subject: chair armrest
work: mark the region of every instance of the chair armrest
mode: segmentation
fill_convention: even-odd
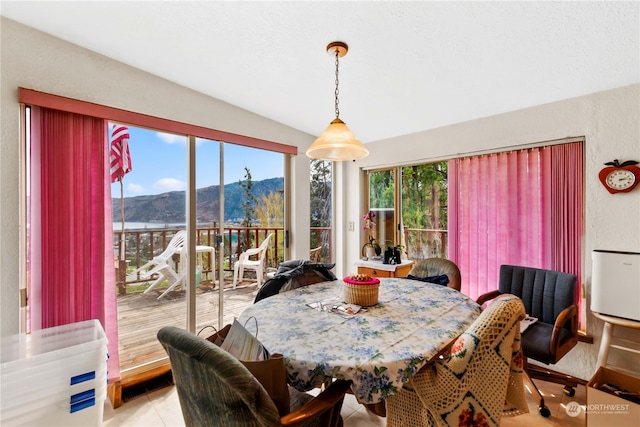
[[[259,248],[251,248],[241,253],[238,259],[238,262],[242,263],[248,260],[251,256],[258,255],[260,252]]]
[[[561,329],[563,329],[567,321],[571,321],[571,335],[577,338],[578,333],[577,328],[577,307],[575,304],[566,308],[560,312],[555,321],[550,342],[550,352],[555,356],[557,350],[559,346],[560,335]]]
[[[476,301],[480,306],[484,305],[484,303],[501,295],[500,291],[498,290],[494,290],[479,296]]]
[[[290,413],[281,418],[282,426],[294,427],[302,425],[321,416],[327,411],[332,418],[335,416],[337,421],[340,415],[339,411],[335,414],[330,413],[336,404],[344,399],[345,393],[350,389],[351,381],[339,380],[335,380],[330,386],[309,402],[293,412]]]
[[[250,248],[243,252],[243,256],[244,255],[247,257],[258,254],[262,251],[258,248]]]

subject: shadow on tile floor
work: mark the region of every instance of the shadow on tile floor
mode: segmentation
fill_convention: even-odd
[[[141,393],[138,397],[133,398],[115,410],[107,403],[105,405],[103,425],[111,427],[117,426],[138,427],[185,426],[175,386],[168,386]],[[577,386],[575,396],[569,397],[563,393],[563,386],[542,381],[536,381],[545,397],[545,401],[551,412],[551,416],[547,419],[538,414],[537,405],[531,394],[527,393],[530,413],[511,418],[503,418],[500,426],[509,427],[552,427],[577,427],[586,425],[585,408],[586,398],[584,386]],[[358,404],[353,395],[347,395],[341,412],[344,420],[344,427],[377,427],[386,425],[386,419],[378,416],[367,411],[362,405]],[[577,402],[582,408],[579,415],[574,417],[568,415],[564,407],[571,402]]]

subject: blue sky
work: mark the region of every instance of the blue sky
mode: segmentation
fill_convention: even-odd
[[[131,157],[132,169],[123,179],[124,189],[124,197],[155,194],[186,189],[187,178],[186,171],[186,136],[163,133],[151,130],[129,127],[130,138],[129,143]],[[225,162],[225,184],[236,182],[244,179],[245,172],[244,167],[248,167],[254,181],[283,176],[283,154],[229,144],[225,144],[224,150]],[[196,144],[196,187],[200,188],[219,184],[219,142],[199,139]],[[116,182],[112,184],[112,197],[120,197],[120,183]]]

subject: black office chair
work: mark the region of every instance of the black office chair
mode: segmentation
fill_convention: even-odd
[[[571,274],[529,267],[502,265],[500,269],[499,289],[480,296],[476,301],[481,305],[498,295],[507,293],[515,295],[522,299],[527,315],[539,319],[526,329],[522,335],[522,347],[525,358],[529,358],[545,364],[555,364],[578,343],[577,320],[578,309],[574,302],[574,297],[577,277]],[[526,371],[528,378],[539,398],[539,413],[546,418],[551,413],[544,403],[544,399],[531,379],[536,378],[565,385],[564,393],[572,397],[575,393],[574,387],[585,382],[569,375],[547,370],[542,367],[526,363]]]

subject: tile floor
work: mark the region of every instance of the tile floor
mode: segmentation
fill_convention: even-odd
[[[104,426],[156,427],[165,426],[184,426],[178,398],[175,386],[169,386],[143,394],[125,403],[115,411],[107,402],[104,412]],[[530,413],[511,418],[502,418],[501,426],[510,427],[517,426],[554,427],[563,426],[574,427],[586,425],[584,407],[586,401],[585,386],[577,386],[575,396],[569,397],[562,392],[563,386],[541,381],[536,381],[545,397],[545,401],[551,412],[550,418],[544,418],[538,414],[536,402],[528,395]],[[385,419],[371,413],[358,404],[352,395],[347,395],[343,406],[342,413],[345,427],[374,427],[387,425]],[[570,417],[565,410],[565,405],[571,402],[577,402],[583,409],[577,417]]]

